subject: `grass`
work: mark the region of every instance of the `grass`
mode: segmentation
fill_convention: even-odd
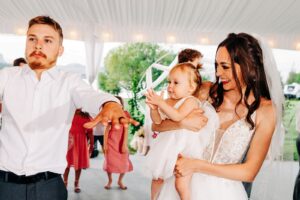
[[[295,120],[296,122],[295,115],[296,107],[299,105],[300,101],[294,100],[287,100],[285,101],[284,110],[283,123],[284,125],[286,134],[285,135],[284,147],[283,158],[285,160],[298,160],[298,154],[296,148],[295,142],[298,135],[298,134],[295,129]]]

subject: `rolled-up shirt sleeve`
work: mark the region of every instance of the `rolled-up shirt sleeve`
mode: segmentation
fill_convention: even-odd
[[[101,92],[94,89],[88,84],[82,80],[79,76],[75,76],[73,82],[75,86],[72,91],[72,98],[75,104],[76,108],[82,108],[83,111],[87,112],[94,117],[95,116],[99,113],[104,103],[112,101],[115,102],[119,103],[119,100],[112,95],[107,93]]]

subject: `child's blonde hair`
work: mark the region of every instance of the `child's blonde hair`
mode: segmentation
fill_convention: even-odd
[[[199,68],[194,66],[193,64],[186,62],[185,63],[181,63],[174,66],[169,73],[170,74],[175,71],[178,70],[179,70],[183,73],[187,73],[188,77],[189,77],[189,81],[191,86],[195,86],[195,90],[193,91],[192,95],[197,97],[202,83],[202,79],[198,70]]]

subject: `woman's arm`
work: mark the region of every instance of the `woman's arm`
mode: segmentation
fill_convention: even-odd
[[[160,132],[172,130],[182,129],[186,129],[194,131],[198,131],[203,127],[206,125],[208,119],[204,115],[204,111],[201,109],[195,109],[195,110],[191,112],[188,116],[181,121],[179,122],[175,122],[171,120],[163,120],[161,124],[152,124],[152,130]]]
[[[187,98],[179,108],[177,109],[167,103],[167,101],[161,101],[157,104],[160,109],[172,120],[178,122],[182,120],[186,117],[195,109],[199,107],[198,101],[194,98]]]
[[[247,154],[247,159],[245,163],[239,164],[213,164],[206,161],[194,159],[189,159],[181,157],[178,160],[175,169],[176,176],[184,176],[194,172],[199,172],[216,176],[230,179],[248,182],[252,182],[255,178],[261,167],[268,151],[271,141],[272,137],[275,127],[275,114],[274,110],[272,106],[268,106],[260,110],[257,114],[258,116],[255,134],[252,140],[249,150]]]
[[[158,111],[158,109],[154,109],[150,108],[150,115],[152,120],[154,124],[160,124],[162,121],[162,119]]]
[[[158,95],[151,89],[149,89],[145,95],[146,97],[146,102],[150,107],[151,109],[151,105],[159,107],[171,120],[176,121],[180,121],[186,117],[193,110],[197,108],[198,106],[198,101],[194,98],[187,98],[179,108],[175,108],[169,103],[173,101],[174,100],[168,99],[164,100],[163,97],[163,92],[159,95]]]

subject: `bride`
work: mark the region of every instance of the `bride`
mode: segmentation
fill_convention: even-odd
[[[174,172],[175,176],[167,180],[158,198],[162,200],[179,198],[174,186],[174,179],[182,177],[194,173],[192,181],[191,196],[193,200],[217,200],[221,199],[230,200],[247,200],[248,198],[241,181],[252,182],[255,178],[261,167],[269,150],[270,156],[277,154],[275,150],[279,148],[277,131],[275,131],[281,119],[282,94],[280,80],[272,54],[266,50],[262,50],[262,46],[253,36],[243,33],[237,34],[231,33],[224,41],[219,44],[216,55],[216,83],[211,87],[210,97],[219,117],[220,123],[219,129],[212,135],[210,144],[206,147],[203,155],[199,156],[202,160],[198,159],[192,159],[179,156]],[[192,116],[181,124],[177,124],[171,121],[166,121],[159,125],[153,125],[154,130],[161,131],[173,129],[169,127],[177,127],[184,126],[184,128],[195,129],[195,120],[200,118]],[[245,162],[241,163],[242,159],[247,153],[247,158]]]

